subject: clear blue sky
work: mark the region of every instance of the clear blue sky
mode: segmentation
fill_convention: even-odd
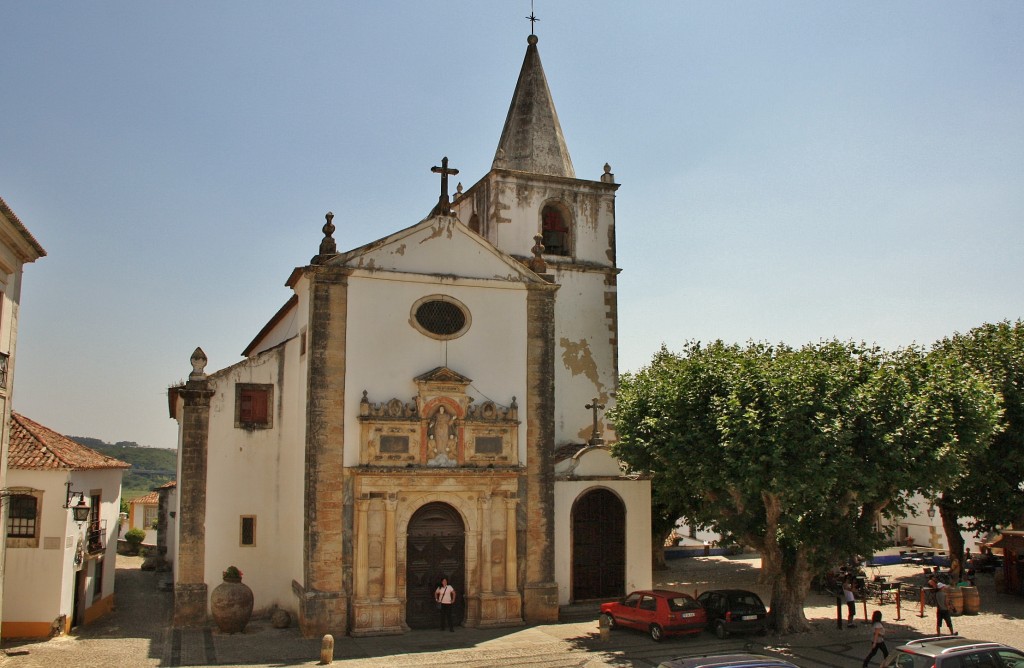
[[[61,432],[173,448],[177,429],[166,413],[166,387],[187,376],[192,349],[202,345],[214,370],[230,364],[289,296],[283,281],[317,252],[325,211],[335,211],[339,247],[352,248],[419,221],[436,202],[437,178],[428,171],[446,154],[468,187],[489,169],[526,46],[529,0],[337,2],[59,2],[6,0],[0,6],[0,91],[0,193],[50,254],[25,270],[13,408]],[[988,321],[1024,317],[1024,1],[944,1],[537,1],[539,49],[578,176],[597,180],[606,161],[622,185],[617,200],[621,369],[641,368],[663,342],[677,350],[686,339],[804,343],[834,337],[896,346],[930,342]]]

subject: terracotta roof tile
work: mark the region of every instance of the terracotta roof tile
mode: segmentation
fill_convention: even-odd
[[[133,499],[128,503],[133,504],[155,505],[159,503],[159,494],[155,491]]]
[[[163,489],[176,487],[176,481],[172,480],[158,487],[157,489]]]
[[[8,468],[33,470],[64,469],[78,470],[87,469],[100,469],[131,468],[130,464],[102,454],[75,442],[17,413],[12,410],[10,426],[10,446],[8,458]]]

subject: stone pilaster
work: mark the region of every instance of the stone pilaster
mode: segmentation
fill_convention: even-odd
[[[207,585],[205,581],[205,536],[206,502],[210,403],[213,392],[203,370],[207,360],[201,349],[197,348],[192,357],[193,370],[185,386],[177,389],[178,396],[184,401],[181,419],[181,470],[177,485],[179,490],[177,575],[175,580],[173,622],[174,626],[194,626],[207,624]]]
[[[305,637],[317,637],[327,633],[340,637],[347,632],[347,598],[343,578],[345,565],[343,516],[344,504],[343,464],[344,444],[344,406],[346,355],[347,278],[345,269],[327,266],[309,267],[310,293],[305,460],[304,582],[297,590],[299,597],[299,625]]]
[[[556,285],[533,284],[528,291],[527,318],[527,398],[526,402],[527,450],[525,485],[525,532],[523,612],[526,623],[553,623],[558,621],[558,593],[554,573],[554,440],[555,436],[554,377],[555,344],[554,337]]]

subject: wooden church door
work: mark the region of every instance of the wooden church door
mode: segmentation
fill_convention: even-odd
[[[575,502],[572,513],[572,601],[619,598],[625,595],[625,508],[620,499],[610,491],[603,489],[589,491]]]
[[[465,528],[459,513],[449,505],[441,502],[434,502],[425,505],[414,514],[408,525],[407,549],[406,606],[406,623],[412,629],[432,629],[440,627],[440,614],[436,609],[434,592],[443,576],[456,591],[456,603],[454,609],[454,617],[457,624],[463,620],[465,595]]]

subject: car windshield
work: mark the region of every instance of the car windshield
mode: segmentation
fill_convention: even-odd
[[[732,605],[735,608],[739,610],[755,612],[763,612],[764,608],[762,603],[756,596],[749,594],[738,594],[733,598]]]
[[[897,650],[891,661],[885,663],[886,668],[931,668],[934,664],[934,658],[921,655],[912,654]]]
[[[698,609],[702,606],[695,600],[687,597],[673,597],[668,599],[669,609],[672,611],[681,611]]]

